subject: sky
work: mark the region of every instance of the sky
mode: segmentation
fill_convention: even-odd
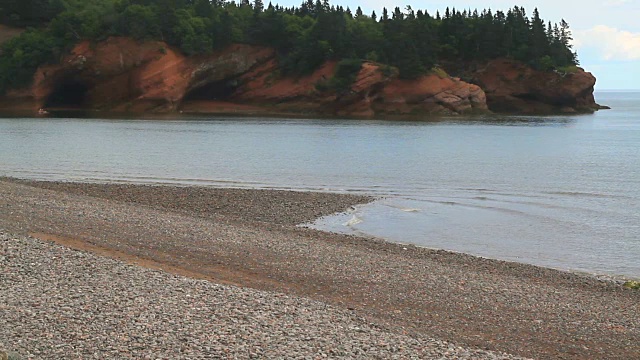
[[[434,15],[437,9],[442,13],[446,7],[454,7],[459,10],[468,9],[479,9],[506,10],[516,5],[524,7],[530,17],[536,6],[545,21],[555,23],[563,19],[568,22],[574,38],[573,45],[578,54],[581,67],[590,72],[597,78],[596,90],[629,89],[640,89],[640,0],[540,0],[536,1],[526,0],[451,0],[447,1],[385,0],[330,0],[331,4],[348,6],[354,11],[359,5],[367,15],[374,9],[379,16],[381,8],[386,7],[391,10],[397,6],[403,9],[409,4],[414,10],[425,9]],[[303,1],[289,0],[274,0],[273,2],[285,6],[299,5]]]

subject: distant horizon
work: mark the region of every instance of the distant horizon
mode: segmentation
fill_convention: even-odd
[[[640,88],[634,89],[629,89],[621,88],[623,89],[608,88],[602,89],[596,88],[595,87],[594,92],[640,92]]]

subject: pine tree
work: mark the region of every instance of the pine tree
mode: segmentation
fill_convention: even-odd
[[[381,20],[383,22],[387,22],[389,19],[388,12],[385,6],[383,9],[383,12]]]
[[[253,8],[254,10],[254,14],[258,14],[262,12],[264,9],[264,5],[262,0],[254,0],[254,4]]]
[[[540,17],[537,7],[533,13],[533,17],[531,21],[531,31],[529,47],[531,60],[534,61],[534,64],[538,62],[543,57],[549,53],[549,43],[547,37],[547,30],[544,23]]]

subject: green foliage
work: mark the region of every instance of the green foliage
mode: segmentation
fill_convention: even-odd
[[[386,77],[391,77],[397,74],[397,69],[391,66],[387,65],[382,65],[379,69],[380,72]]]
[[[355,80],[362,67],[362,60],[358,59],[346,59],[341,61],[337,64],[333,79],[332,80],[332,87],[337,91],[345,91],[349,89]]]
[[[640,290],[640,281],[628,281],[624,283],[623,286],[627,288],[636,290]]]
[[[376,62],[377,62],[379,58],[377,53],[375,52],[377,51],[369,51],[365,56],[365,60]]]
[[[25,85],[38,65],[57,61],[66,47],[81,40],[99,40],[111,36],[130,36],[139,40],[160,40],[178,48],[188,55],[207,53],[235,42],[269,46],[278,51],[283,74],[301,75],[310,73],[327,60],[357,59],[341,62],[334,80],[323,85],[336,89],[345,89],[350,85],[349,76],[342,76],[354,70],[356,62],[364,59],[389,64],[389,74],[397,74],[400,78],[412,79],[426,73],[438,62],[461,63],[477,63],[500,57],[506,57],[520,60],[540,69],[570,72],[571,67],[578,64],[577,57],[571,46],[571,31],[564,19],[558,24],[545,23],[536,9],[530,18],[522,7],[514,7],[506,11],[461,11],[447,8],[442,15],[431,16],[427,11],[415,11],[409,6],[402,10],[397,7],[391,11],[384,8],[379,19],[373,12],[370,17],[357,8],[354,13],[338,5],[330,5],[327,0],[306,0],[298,7],[286,8],[259,0],[243,0],[236,2],[217,0],[0,0],[0,22],[16,25],[39,27],[3,47],[0,56],[0,90]]]
[[[210,51],[213,47],[213,42],[209,34],[208,30],[210,26],[210,19],[192,16],[188,11],[184,10],[176,11],[177,23],[173,29],[174,36],[182,51],[189,55]]]
[[[538,59],[537,60],[533,65],[538,69],[545,71],[553,70],[554,68],[554,64],[553,60],[549,55],[545,55]]]
[[[78,13],[69,11],[65,11],[56,17],[50,24],[50,33],[56,37],[64,39],[68,41],[77,41],[83,39],[96,39],[101,33],[101,21],[96,13],[84,12],[86,13]]]
[[[138,40],[153,39],[159,37],[160,33],[159,19],[155,11],[151,7],[139,5],[131,5],[126,8],[121,17],[120,22],[121,30],[123,34],[128,35]]]
[[[580,70],[577,65],[570,65],[568,66],[558,67],[557,70],[562,73],[569,74],[576,73],[580,71]]]
[[[61,52],[65,42],[56,38],[47,32],[31,29],[2,45],[1,51],[2,55],[0,58],[0,94],[11,88],[19,88],[28,85],[31,81],[34,73],[38,66],[45,63],[50,62],[57,58]]]
[[[3,0],[0,4],[0,23],[3,23],[15,26],[38,26],[42,23],[50,20],[55,17],[58,13],[64,10],[62,1],[58,0],[54,1],[46,0]]]
[[[362,67],[362,60],[358,59],[345,59],[337,63],[333,77],[328,80],[322,80],[316,83],[316,89],[321,92],[328,91],[332,91],[340,93],[348,91],[355,80]]]
[[[443,69],[439,67],[435,67],[431,69],[431,73],[435,74],[437,76],[442,79],[444,79],[449,78],[449,74]]]

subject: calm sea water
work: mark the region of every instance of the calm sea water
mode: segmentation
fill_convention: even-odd
[[[313,226],[333,231],[369,235],[396,241],[557,268],[640,278],[640,92],[599,92],[596,99],[614,109],[581,116],[452,118],[435,121],[384,121],[200,117],[156,120],[130,120],[59,118],[34,119],[0,118],[0,175],[34,179],[88,181],[118,181],[142,183],[171,183],[237,187],[356,192],[383,196],[382,200],[356,208],[350,213],[319,219]]]

